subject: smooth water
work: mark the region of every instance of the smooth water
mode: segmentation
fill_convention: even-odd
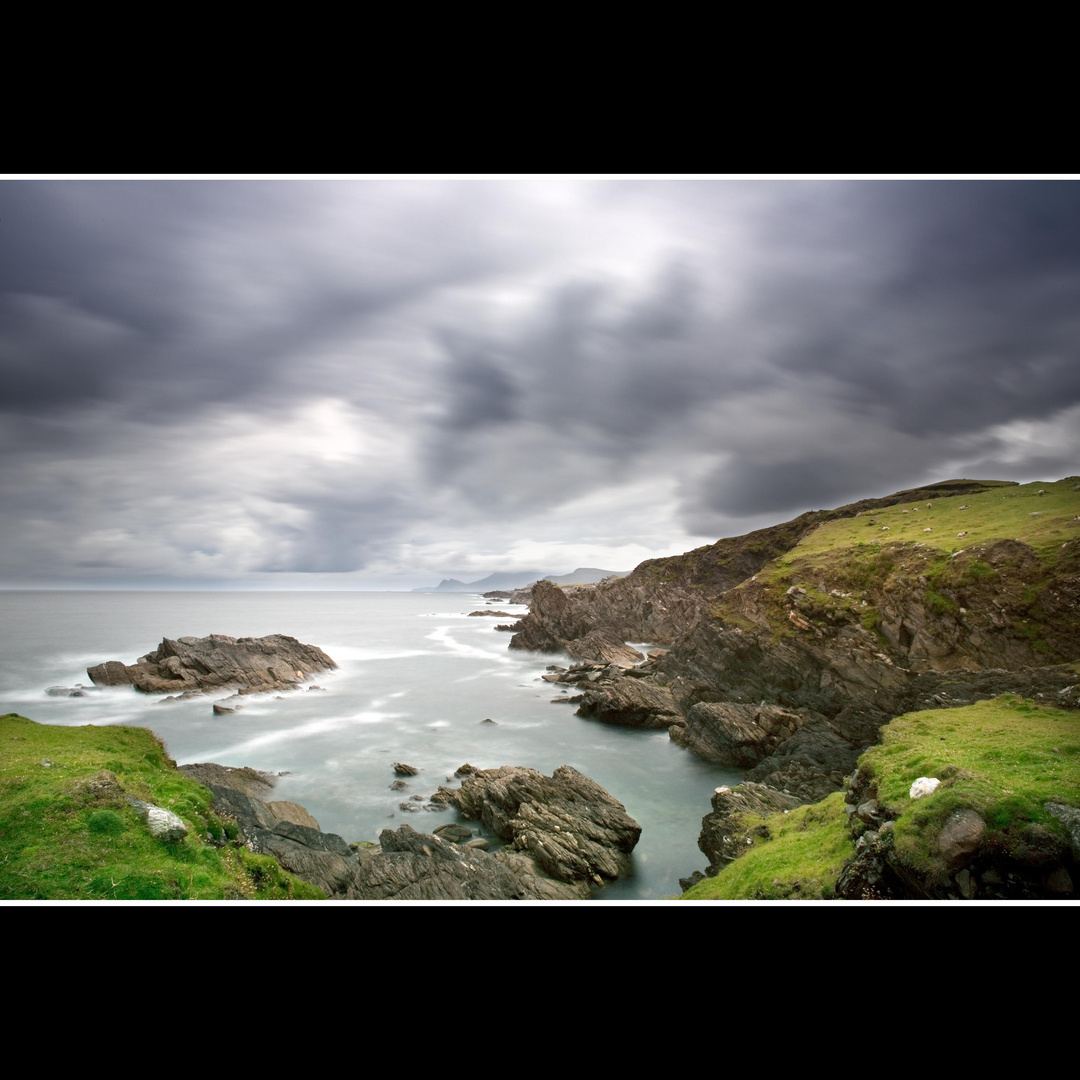
[[[643,828],[631,877],[601,891],[597,900],[655,900],[680,894],[678,879],[706,864],[695,843],[715,786],[738,783],[739,773],[706,763],[671,743],[666,732],[626,729],[576,717],[574,706],[550,703],[561,688],[539,680],[549,663],[568,664],[566,656],[508,651],[509,634],[493,629],[506,619],[467,617],[470,610],[491,607],[521,615],[526,609],[468,595],[342,592],[0,592],[0,713],[17,712],[39,722],[62,725],[121,724],[154,729],[179,764],[207,761],[282,773],[274,797],[305,805],[324,829],[350,840],[376,840],[381,829],[406,823],[423,832],[455,819],[453,811],[406,813],[399,806],[413,794],[429,796],[441,785],[458,786],[452,772],[465,761],[482,769],[521,764],[549,774],[560,765],[569,764],[605,787]],[[166,637],[205,636],[213,632],[239,637],[282,633],[322,648],[341,666],[310,681],[326,689],[250,697],[235,714],[215,718],[210,703],[226,694],[170,703],[126,688],[107,688],[84,698],[52,698],[43,693],[48,685],[89,685],[86,667],[114,658],[130,664]],[[392,792],[393,762],[405,762],[420,769],[404,792]]]

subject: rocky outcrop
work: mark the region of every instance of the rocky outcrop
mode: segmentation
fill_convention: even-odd
[[[600,885],[617,879],[630,871],[630,856],[642,829],[626,812],[624,807],[599,785],[569,766],[561,766],[549,778],[533,769],[507,766],[495,770],[478,770],[465,778],[459,790],[440,788],[438,795],[455,805],[465,817],[479,820],[512,848],[531,857],[544,872],[559,881]]]
[[[231,768],[212,763],[181,765],[179,770],[210,789],[214,798],[213,806],[216,813],[235,822],[239,839],[252,853],[270,855],[286,870],[321,889],[332,899],[360,899],[359,876],[361,857],[340,835],[322,832],[316,820],[300,805],[284,801],[267,801],[276,781],[274,775],[245,768]]]
[[[734,788],[723,786],[716,789],[712,797],[712,811],[703,819],[699,847],[709,860],[707,875],[712,876],[727,863],[739,856],[761,828],[764,817],[798,807],[804,800],[766,785],[750,782],[745,782]]]
[[[519,776],[521,798],[513,829],[522,829],[522,843],[488,853],[486,840],[473,837],[473,829],[459,825],[441,826],[435,835],[416,831],[407,825],[380,833],[379,844],[349,844],[337,834],[322,832],[314,818],[299,804],[268,800],[277,779],[271,774],[206,763],[181,766],[181,771],[212,790],[215,813],[236,823],[237,837],[251,852],[272,856],[284,869],[323,890],[329,898],[343,900],[587,900],[593,884],[617,876],[625,867],[623,850],[630,851],[640,831],[615,800],[591,781],[571,769],[558,779]],[[458,772],[481,785],[488,774],[464,765]],[[433,798],[441,808],[454,804],[453,793],[444,788]],[[550,858],[561,845],[574,849],[577,857]],[[513,774],[531,774],[532,770],[510,770]],[[614,846],[609,854],[602,849],[608,842]]]
[[[587,688],[582,696],[577,715],[625,726],[648,728],[668,728],[683,722],[684,716],[666,687],[656,685],[639,678],[616,676],[597,686]]]
[[[178,694],[184,697],[227,689],[242,694],[296,689],[308,675],[338,667],[321,649],[284,635],[271,635],[260,638],[236,638],[213,633],[205,638],[186,637],[163,640],[156,650],[139,658],[133,666],[117,661],[109,661],[88,669],[87,673],[96,686],[132,685],[141,692],[152,694]]]
[[[670,732],[672,740],[708,760],[739,768],[751,768],[773,753],[802,727],[807,718],[804,714],[769,705],[754,706],[725,702],[699,703],[691,707],[683,722]]]
[[[527,856],[505,849],[492,853],[459,845],[437,836],[417,832],[406,824],[395,830],[385,830],[381,833],[379,851],[364,860],[358,875],[358,898],[377,900],[579,900],[587,898],[589,889],[584,884],[570,885],[554,880],[540,873],[535,862]]]

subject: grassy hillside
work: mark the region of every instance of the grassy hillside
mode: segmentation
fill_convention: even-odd
[[[149,730],[123,727],[63,727],[37,724],[14,713],[0,718],[0,900],[26,899],[167,900],[194,899],[320,899],[323,893],[283,872],[272,858],[254,855],[228,843],[235,830],[212,813],[210,791],[178,771],[161,743]],[[189,836],[169,844],[153,838],[126,795],[170,810],[183,820]]]
[[[883,729],[883,740],[860,758],[858,778],[884,807],[891,847],[890,860],[896,872],[931,891],[948,889],[950,871],[939,845],[945,824],[960,810],[975,811],[986,827],[972,864],[972,874],[988,882],[1029,875],[1037,893],[1040,877],[1050,874],[1055,860],[1068,859],[1068,838],[1062,823],[1046,809],[1048,802],[1080,808],[1080,712],[1042,707],[1009,695],[968,707],[917,712],[897,718]],[[746,833],[746,852],[714,877],[691,888],[683,900],[750,899],[826,899],[834,896],[840,869],[855,854],[855,841],[868,827],[857,817],[845,814],[841,792],[820,803],[764,818],[747,815],[731,820],[732,828]],[[936,777],[942,782],[934,793],[914,800],[908,796],[914,779]]]
[[[737,625],[767,627],[775,637],[794,637],[804,630],[829,638],[848,625],[877,633],[885,622],[883,646],[906,645],[899,624],[906,619],[910,629],[944,615],[963,621],[955,626],[926,626],[927,637],[950,635],[948,642],[939,642],[938,654],[967,655],[990,667],[1000,644],[1015,638],[1015,655],[997,654],[1003,666],[1076,660],[1080,646],[1080,617],[1074,603],[1080,569],[1080,491],[1075,477],[1052,483],[983,485],[985,490],[960,495],[919,498],[825,522],[713,604],[713,616]]]
[[[1080,491],[1074,490],[1078,479],[1074,477],[1052,483],[1000,484],[980,493],[931,498],[916,495],[911,499],[886,508],[864,512],[859,516],[826,522],[800,541],[786,558],[800,560],[878,540],[883,542],[918,541],[946,556],[981,542],[1002,538],[1018,540],[1031,546],[1045,563],[1053,561],[1062,543],[1080,536],[1080,523],[1072,521],[1080,511]]]

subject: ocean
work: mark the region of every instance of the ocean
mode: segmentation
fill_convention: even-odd
[[[566,655],[509,651],[510,634],[493,629],[507,619],[468,616],[468,611],[490,608],[521,616],[526,608],[489,601],[475,595],[353,592],[0,591],[3,633],[0,655],[0,713],[17,712],[43,724],[143,726],[157,732],[178,764],[209,761],[281,774],[274,797],[304,804],[325,831],[339,833],[348,841],[377,840],[379,831],[406,823],[423,832],[456,819],[454,812],[405,812],[400,804],[414,794],[429,796],[441,785],[458,786],[452,774],[464,762],[482,768],[520,764],[546,773],[568,763],[606,788],[643,827],[631,876],[595,894],[598,901],[655,901],[680,894],[678,879],[707,864],[695,843],[715,786],[738,783],[741,773],[704,762],[670,742],[666,733],[617,727],[578,717],[573,705],[550,703],[561,688],[540,680],[549,663],[569,664]],[[324,649],[340,666],[309,681],[322,689],[250,697],[240,712],[216,718],[210,704],[225,693],[170,703],[127,687],[102,689],[85,698],[47,697],[46,686],[89,684],[86,667],[111,659],[130,664],[166,637],[205,636],[212,632],[239,637],[282,633]],[[419,768],[405,791],[391,791],[396,761]]]

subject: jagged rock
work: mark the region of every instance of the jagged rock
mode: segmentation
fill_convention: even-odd
[[[246,846],[254,853],[270,855],[286,870],[321,889],[332,899],[360,899],[356,877],[367,851],[356,852],[337,834],[322,832],[313,816],[303,807],[288,801],[266,801],[265,796],[272,792],[276,777],[247,768],[235,769],[211,763],[180,766],[180,771],[208,787],[214,796],[214,809],[219,815],[233,819]]]
[[[620,725],[648,728],[662,728],[681,723],[684,719],[668,688],[651,684],[639,679],[620,677],[596,687],[590,687],[582,694],[578,715]]]
[[[802,714],[773,705],[756,706],[726,702],[697,703],[686,713],[685,723],[670,729],[671,739],[706,759],[739,768],[751,768],[773,752],[805,723],[806,719]]]
[[[568,884],[545,877],[532,859],[519,853],[505,850],[489,853],[472,846],[462,848],[436,836],[417,832],[406,824],[395,830],[384,830],[380,835],[380,852],[364,861],[359,873],[358,898],[380,900],[575,900],[588,898],[588,888],[583,883]]]
[[[413,776],[418,775],[420,769],[404,763],[393,763],[392,766],[396,775],[403,776]]]
[[[640,828],[621,804],[596,783],[569,766],[561,766],[549,778],[533,769],[505,766],[498,769],[477,771],[465,779],[460,789],[453,791],[442,790],[465,816],[479,820],[515,850],[527,853],[550,876],[565,882],[588,882],[599,884],[619,878],[630,870],[630,855],[640,835]]]
[[[164,638],[156,651],[139,658],[135,665],[125,665],[119,661],[109,661],[88,669],[87,673],[96,686],[132,685],[143,693],[177,693],[188,695],[229,688],[241,694],[292,689],[314,672],[337,668],[336,663],[320,649],[284,635],[271,635],[261,638],[234,638],[213,633],[205,638],[183,637],[176,640]]]

